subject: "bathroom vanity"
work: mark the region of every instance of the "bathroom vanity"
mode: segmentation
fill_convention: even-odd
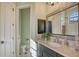
[[[37,56],[40,57],[64,57],[64,56],[60,54],[55,51],[52,50],[45,46],[38,43],[37,44],[37,48],[38,46],[37,51]]]
[[[79,20],[78,15],[79,17],[78,11],[79,13],[79,5],[75,5],[73,6],[68,8],[64,10],[62,10],[56,13],[51,13],[46,16],[46,29],[45,27],[46,31],[46,32],[50,32],[49,29],[49,22],[48,24],[49,20],[51,22],[50,26],[51,32],[53,36],[51,39],[51,40],[48,41],[44,40],[45,39],[40,37],[42,36],[34,38],[34,40],[37,44],[37,56],[42,57],[79,57],[79,37],[76,39],[76,36],[79,36],[78,34],[79,30],[78,29],[79,24],[78,26],[79,22],[77,21]],[[72,17],[70,16],[75,15]],[[40,35],[39,32],[38,35]],[[41,34],[43,34],[42,32]]]
[[[79,57],[79,51],[77,51],[73,49],[72,50],[69,46],[57,43],[50,40],[49,41],[45,41],[45,40],[41,38],[37,38],[34,40],[37,44],[37,56],[40,57]]]

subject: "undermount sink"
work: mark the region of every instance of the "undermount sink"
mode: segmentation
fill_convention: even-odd
[[[55,48],[61,47],[61,45],[57,43],[53,42],[51,42],[48,44]]]
[[[60,44],[56,42],[55,41],[56,38],[54,37],[52,37],[49,42],[48,44],[52,46],[53,47],[58,48],[56,47],[61,47],[61,44]]]

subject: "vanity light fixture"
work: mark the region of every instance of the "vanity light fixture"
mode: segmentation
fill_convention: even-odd
[[[50,6],[54,6],[54,2],[46,2],[46,4]]]

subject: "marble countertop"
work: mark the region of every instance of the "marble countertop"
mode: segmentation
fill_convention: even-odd
[[[64,45],[60,45],[57,43],[55,43],[51,41],[46,41],[40,38],[35,38],[34,41],[39,43],[40,44],[41,44],[56,52],[66,57],[79,57],[79,51],[75,51],[75,50],[69,48],[68,46]]]

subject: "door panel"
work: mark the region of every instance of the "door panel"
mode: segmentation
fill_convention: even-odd
[[[14,55],[15,51],[15,21],[14,23],[15,19],[14,14],[15,13],[14,6],[16,6],[12,3],[6,3],[7,7],[6,5],[6,15],[8,14],[8,17],[7,15],[5,21],[6,26],[5,24],[5,26],[6,30],[5,28],[5,38],[7,42],[5,46],[6,46],[6,56],[14,56],[15,54]],[[7,49],[7,47],[8,47],[8,48]]]
[[[14,44],[15,40],[15,29],[14,31],[15,27],[16,26],[13,26],[15,19],[14,15],[15,17],[14,13],[15,13],[13,9],[11,9],[15,7],[16,6],[12,3],[1,3],[1,10],[0,8],[1,12],[1,20],[0,18],[1,22],[0,24],[1,24],[0,28],[1,26],[1,31],[0,29],[1,35],[0,34],[1,38],[0,41],[4,41],[4,45],[5,46],[2,46],[3,44],[0,44],[1,47],[3,47],[3,48],[0,48],[1,53],[0,56],[9,57],[16,55],[14,54],[15,52],[15,42]],[[14,38],[14,39],[13,40],[13,38]]]
[[[5,6],[2,4],[0,4],[0,57],[3,56],[5,56],[5,49],[4,51],[5,47],[5,43],[3,44],[1,44],[1,41],[4,41],[4,25],[5,13]]]
[[[11,36],[11,32],[10,34],[11,30],[10,31],[11,23],[10,25],[11,21],[11,12],[9,8],[10,8],[8,4],[6,3],[5,2],[5,7],[7,4],[6,10],[6,14],[5,25],[4,24],[5,30],[4,28],[5,34],[5,38],[6,42],[5,46],[6,52],[5,50],[6,56],[10,56],[10,46]],[[8,17],[7,15],[8,13]]]

